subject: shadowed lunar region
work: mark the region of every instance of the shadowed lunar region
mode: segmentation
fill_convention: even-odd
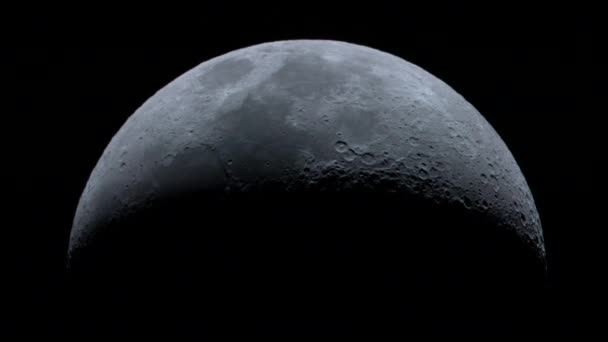
[[[157,92],[130,117],[108,145],[92,173],[79,202],[70,238],[68,262],[74,290],[75,334],[222,337],[271,336],[382,336],[498,334],[515,333],[534,325],[535,296],[544,279],[545,255],[541,225],[532,195],[515,160],[497,133],[472,105],[442,81],[417,66],[387,53],[350,43],[316,40],[295,40],[262,44],[230,52],[198,65]]]

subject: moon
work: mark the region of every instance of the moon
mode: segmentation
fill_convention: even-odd
[[[421,260],[449,273],[451,262],[442,250],[459,251],[450,239],[462,237],[465,244],[485,234],[500,234],[502,241],[509,240],[507,252],[516,249],[529,256],[528,262],[544,266],[545,252],[541,223],[530,189],[512,154],[494,129],[472,105],[448,85],[421,68],[389,53],[350,43],[322,40],[296,40],[265,43],[237,50],[202,63],[163,87],[131,115],[109,143],[91,174],[77,207],[69,242],[69,263],[73,269],[91,269],[90,250],[112,252],[104,240],[119,244],[136,256],[146,237],[152,234],[188,245],[190,249],[206,249],[204,234],[221,235],[231,253],[244,248],[248,256],[236,262],[235,270],[251,269],[269,263],[294,261],[284,272],[296,275],[295,268],[311,276],[317,274],[305,266],[327,256],[323,241],[360,241],[342,249],[334,243],[329,250],[347,250],[346,255],[360,256],[366,241],[377,251],[416,250],[426,254]],[[418,262],[400,262],[395,252],[385,259],[359,258],[359,269],[382,269],[382,263],[391,258],[392,271]],[[303,241],[318,247],[305,249],[277,247],[277,240],[296,246]],[[502,271],[514,258],[510,256],[486,268]],[[416,248],[423,236],[438,248]],[[165,255],[158,243],[145,251]],[[136,239],[125,238],[137,221]],[[151,225],[166,219],[167,215],[173,218],[153,230]],[[490,246],[485,237],[477,248]],[[227,223],[240,219],[239,229]],[[255,266],[247,263],[248,257],[257,260]],[[229,241],[242,241],[231,248]],[[322,251],[303,257],[310,250]],[[189,224],[187,231],[176,227]],[[324,288],[316,283],[309,288]],[[272,234],[264,230],[272,225]]]

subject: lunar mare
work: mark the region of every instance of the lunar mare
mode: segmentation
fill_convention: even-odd
[[[94,169],[79,202],[70,238],[69,255],[83,249],[112,222],[123,220],[158,201],[182,194],[208,192],[223,197],[264,188],[269,183],[287,193],[301,191],[332,192],[355,188],[411,196],[440,204],[449,204],[491,219],[501,229],[514,232],[541,260],[545,256],[541,224],[531,192],[514,158],[498,134],[474,107],[444,82],[417,66],[393,55],[370,48],[343,42],[316,40],[295,40],[261,44],[234,51],[202,63],[171,82],[146,101],[125,123],[108,145]]]

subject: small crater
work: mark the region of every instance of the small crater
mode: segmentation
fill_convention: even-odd
[[[419,139],[416,137],[412,136],[408,138],[408,143],[412,146],[419,146]]]
[[[491,170],[491,174],[495,174],[495,168],[493,164],[494,163],[489,162],[491,163],[488,163],[488,165]]]
[[[428,171],[422,168],[418,168],[418,177],[423,180],[426,180],[428,177],[429,176]]]
[[[351,162],[355,160],[357,156],[354,150],[353,149],[349,149],[344,153],[343,157],[345,161]]]
[[[378,166],[382,168],[387,168],[391,167],[396,163],[395,159],[389,157],[387,158],[383,158],[379,164]]]
[[[481,208],[485,210],[487,210],[489,206],[487,200],[483,199],[485,200],[482,200],[481,204]]]
[[[359,155],[363,155],[361,154],[365,153],[364,148],[360,146],[355,146],[354,148],[354,152]]]
[[[472,205],[471,199],[467,196],[464,196],[463,201],[463,203],[466,209],[470,209]]]
[[[374,164],[375,160],[375,156],[371,153],[364,153],[362,156],[362,162],[367,165],[371,165]]]
[[[337,141],[335,144],[335,150],[339,153],[344,153],[348,151],[348,145],[346,142],[342,141]]]

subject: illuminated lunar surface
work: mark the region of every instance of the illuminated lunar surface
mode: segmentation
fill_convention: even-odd
[[[235,312],[242,323],[257,320],[256,331],[276,331],[280,326],[294,334],[324,325],[300,320],[326,317],[330,327],[340,327],[343,319],[375,336],[392,324],[398,332],[446,330],[425,328],[425,322],[478,317],[457,325],[473,332],[488,326],[487,320],[503,313],[513,320],[530,311],[516,303],[535,303],[513,289],[516,282],[529,283],[520,273],[529,265],[541,265],[529,273],[543,273],[545,254],[541,225],[531,192],[514,158],[499,136],[478,111],[452,88],[419,67],[390,54],[354,44],[319,40],[297,40],[268,43],[237,50],[200,64],[165,86],[135,111],[110,142],[93,171],[78,204],[69,244],[69,263],[72,270],[89,272],[95,280],[82,287],[77,302],[93,308],[84,298],[107,305],[100,295],[133,280],[135,290],[122,298],[143,298],[135,306],[145,327],[156,318],[161,327],[166,313],[173,317],[182,312],[172,331],[185,331],[184,322],[191,321],[194,332],[202,331],[190,312],[209,311],[219,336],[243,326],[235,323]],[[145,309],[150,297],[158,301],[163,293],[168,308]],[[112,315],[101,315],[91,322],[113,319],[120,311],[111,306]],[[519,314],[511,315],[503,305],[512,305]],[[176,303],[187,303],[191,309],[175,308]],[[451,286],[469,294],[446,291]],[[399,328],[407,321],[411,330]],[[287,323],[279,320],[296,316]]]
[[[91,175],[79,203],[71,236],[70,250],[80,249],[111,219],[119,219],[168,194],[219,189],[228,193],[244,191],[267,178],[283,184],[285,191],[302,187],[311,187],[330,177],[337,179],[332,185],[335,189],[348,188],[352,183],[365,182],[372,188],[378,183],[389,184],[390,191],[411,193],[437,201],[458,203],[467,210],[481,212],[492,217],[504,229],[515,231],[525,243],[544,256],[544,247],[541,226],[532,196],[518,165],[500,137],[474,107],[445,83],[417,66],[392,55],[367,47],[335,41],[296,40],[262,44],[234,51],[201,64],[176,79],[145,102],[126,122],[107,147]]]

